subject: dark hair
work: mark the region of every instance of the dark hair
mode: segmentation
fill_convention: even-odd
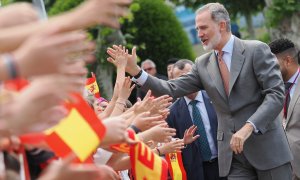
[[[174,64],[180,59],[176,58],[170,58],[169,60],[168,58],[167,65],[167,66],[171,64]]]
[[[269,44],[270,48],[272,53],[276,55],[282,53],[288,55],[292,55],[295,61],[299,64],[300,64],[300,51],[298,51],[294,44],[291,40],[283,38],[275,40]]]
[[[278,54],[283,52],[289,49],[294,48],[295,48],[295,46],[293,42],[291,40],[282,38],[280,39],[275,40],[269,44],[271,51],[274,54]]]
[[[183,70],[186,64],[188,64],[193,65],[194,63],[190,60],[186,59],[182,59],[178,61],[174,64],[173,68],[175,68],[175,67],[181,70]]]

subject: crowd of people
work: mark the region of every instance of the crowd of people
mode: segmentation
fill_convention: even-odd
[[[196,29],[204,49],[210,51],[194,60],[172,58],[168,62],[167,77],[157,73],[155,63],[149,59],[142,62],[140,67],[137,63],[137,54],[135,46],[130,52],[124,45],[115,45],[107,49],[108,61],[115,66],[117,74],[112,98],[95,97],[85,86],[87,74],[86,64],[93,61],[95,44],[87,40],[87,36],[83,29],[99,24],[119,29],[118,17],[127,15],[131,0],[87,0],[71,11],[51,18],[47,21],[39,21],[38,12],[28,3],[15,3],[0,9],[0,124],[0,179],[22,179],[22,169],[18,152],[21,146],[25,148],[31,179],[122,179],[127,180],[132,179],[132,166],[129,154],[111,149],[111,145],[126,143],[132,145],[138,142],[128,137],[128,128],[136,133],[139,140],[147,145],[156,154],[162,157],[170,153],[181,153],[183,166],[188,180],[281,180],[300,180],[299,132],[300,86],[298,82],[300,53],[291,40],[279,38],[268,45],[259,41],[249,40],[242,40],[232,35],[229,14],[221,3],[209,3],[196,10]],[[45,144],[22,144],[19,137],[25,134],[41,132],[55,126],[69,113],[61,103],[67,101],[72,102],[76,101],[71,93],[77,93],[82,96],[106,129],[105,135],[98,148],[94,151],[92,164],[73,164],[76,155],[72,153],[62,160]],[[24,78],[30,83],[18,92],[7,89],[4,85],[6,81],[19,79]],[[137,88],[137,101],[132,104],[128,99],[134,88]],[[133,76],[126,78],[126,72]]]

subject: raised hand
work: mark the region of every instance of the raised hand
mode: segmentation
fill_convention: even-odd
[[[188,128],[190,129],[185,130],[184,137],[183,136],[183,141],[185,145],[189,144],[193,142],[198,138],[201,136],[199,135],[194,136],[195,133],[197,129],[197,126],[193,125],[190,127]]]
[[[129,54],[127,50],[127,64],[125,69],[130,75],[135,76],[141,69],[137,64],[137,57],[136,52],[136,48],[135,46],[132,50],[132,54]],[[117,55],[117,51],[123,50],[122,49],[122,48],[114,44],[112,48],[108,48],[107,52],[110,56],[110,58],[115,59],[116,59]]]
[[[167,95],[164,95],[154,99],[153,102],[154,105],[153,106],[150,110],[150,113],[153,114],[161,114],[161,115],[165,114],[166,111],[168,111],[167,107],[168,107],[172,104],[172,100],[173,98]]]
[[[106,59],[111,63],[113,64],[118,68],[126,68],[128,56],[128,50],[124,48],[126,47],[120,45],[119,48],[116,49],[114,56],[115,57],[114,59],[110,57]]]
[[[160,147],[159,148],[160,153],[162,154],[166,154],[170,153],[179,152],[184,148],[184,144],[182,139],[176,139],[174,140],[173,140],[164,144]]]
[[[37,131],[41,131],[51,127],[60,121],[65,114],[64,110],[58,107],[62,101],[68,99],[71,92],[82,92],[82,88],[85,83],[85,78],[82,77],[81,79],[75,76],[69,76],[59,74],[61,75],[53,75],[43,76],[35,79],[30,85],[20,92],[19,96],[15,97],[13,101],[8,104],[4,116],[6,121],[7,129],[11,129],[13,133],[18,134],[27,133]],[[17,113],[11,113],[13,112],[19,112]]]
[[[118,100],[119,100],[125,103],[125,102],[128,98],[130,95],[132,91],[135,87],[135,85],[134,83],[131,87],[132,82],[130,78],[131,77],[126,77],[123,84],[122,88],[120,90]]]
[[[147,140],[152,140],[158,142],[170,142],[172,138],[172,136],[175,136],[176,134],[176,129],[168,127],[167,123],[163,123],[159,125],[157,125],[151,128],[146,131],[142,132],[147,136]]]
[[[79,6],[75,12],[76,23],[80,24],[82,26],[87,27],[98,24],[105,25],[114,28],[119,28],[120,26],[118,18],[124,16],[126,16],[129,12],[128,7],[132,1],[130,0],[89,0],[84,2],[81,6]]]
[[[145,112],[138,115],[133,119],[132,124],[142,131],[144,131],[148,129],[160,124],[165,123],[165,121],[163,120],[161,115],[159,115],[151,117],[149,116],[150,114],[149,112]]]
[[[21,47],[14,52],[13,53],[13,57],[15,58],[17,66],[19,69],[19,74],[24,77],[40,75],[49,74],[59,73],[63,73],[68,66],[75,61],[69,60],[75,58],[69,55],[80,53],[94,49],[94,43],[86,43],[86,36],[83,32],[61,33],[59,29],[53,28],[39,34],[30,37],[27,41],[23,43]],[[90,59],[84,55],[80,57]]]
[[[104,138],[102,142],[101,141],[101,146],[107,146],[109,145],[122,143],[135,144],[136,142],[130,139],[126,130],[127,129],[127,125],[125,120],[123,117],[119,116],[115,117],[114,117],[106,119],[102,121],[106,128],[106,133]]]
[[[29,3],[21,2],[23,3],[14,3],[10,5],[4,7],[0,9],[0,26],[1,28],[5,28],[28,23],[33,22],[38,20],[38,13],[34,7]]]

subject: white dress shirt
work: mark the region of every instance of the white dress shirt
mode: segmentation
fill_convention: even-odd
[[[199,91],[195,99],[196,100],[199,102],[196,105],[198,109],[200,112],[201,116],[205,129],[209,145],[212,155],[211,159],[212,159],[216,158],[218,153],[217,150],[216,145],[215,145],[212,133],[212,131],[209,119],[206,108],[201,91]],[[193,100],[185,96],[184,97],[184,98],[188,106],[189,113],[192,120],[193,122],[193,118],[192,107],[189,103]],[[199,138],[201,138],[200,136]]]

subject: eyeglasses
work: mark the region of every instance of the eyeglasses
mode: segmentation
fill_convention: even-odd
[[[144,71],[150,71],[154,68],[152,67],[148,67],[150,68],[144,68]]]

